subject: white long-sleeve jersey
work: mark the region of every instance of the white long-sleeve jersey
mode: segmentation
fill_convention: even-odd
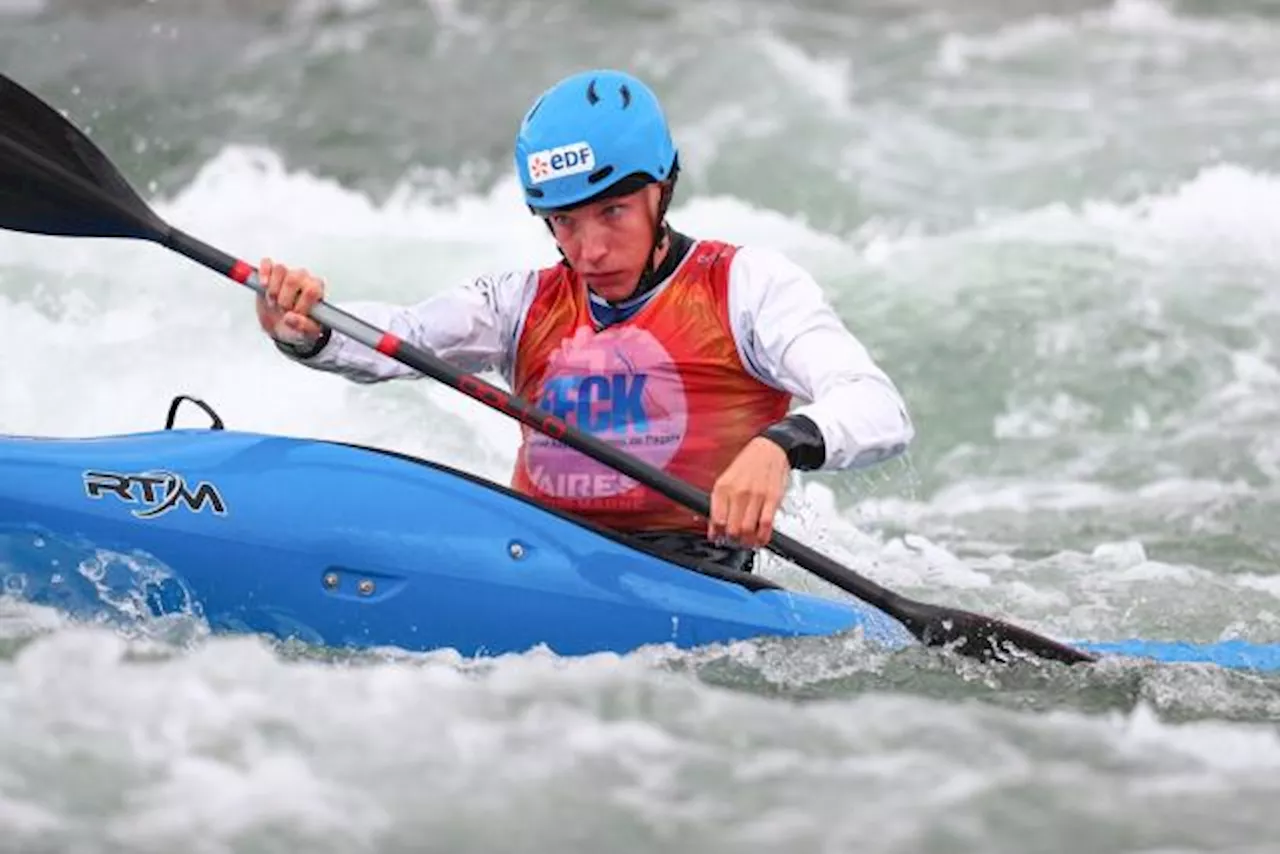
[[[737,350],[745,368],[760,381],[789,393],[802,402],[791,413],[805,415],[818,426],[826,446],[825,470],[865,466],[903,453],[915,432],[899,391],[857,338],[844,325],[813,278],[799,266],[774,250],[743,247],[732,258],[728,294],[730,319]],[[370,302],[344,303],[343,308],[373,325],[389,331],[415,346],[429,350],[467,373],[495,370],[511,385],[521,328],[537,288],[538,270],[524,270],[483,277],[410,306]],[[313,368],[336,373],[361,384],[419,375],[416,371],[335,331],[326,345],[315,355],[298,361]]]

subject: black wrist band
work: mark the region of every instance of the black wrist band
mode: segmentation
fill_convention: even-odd
[[[797,470],[817,470],[825,463],[826,455],[825,443],[820,430],[812,420],[803,415],[790,415],[766,428],[759,435],[772,441],[784,450],[791,468]]]
[[[323,327],[322,332],[311,345],[298,345],[275,339],[276,346],[285,353],[299,359],[309,359],[319,354],[330,341],[332,330],[328,327]]]

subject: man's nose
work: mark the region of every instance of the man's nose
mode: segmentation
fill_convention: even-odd
[[[583,263],[589,265],[601,262],[609,252],[608,230],[601,225],[588,221],[581,226],[580,237],[580,250]]]

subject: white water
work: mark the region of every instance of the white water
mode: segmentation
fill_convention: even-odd
[[[1266,850],[1248,843],[1267,832],[1280,764],[1280,741],[1273,729],[1210,722],[1176,725],[1161,722],[1144,702],[1129,714],[1084,715],[1065,711],[1034,715],[971,704],[958,715],[953,703],[883,693],[799,706],[711,687],[653,670],[658,658],[597,656],[570,662],[535,654],[474,667],[441,655],[350,669],[305,661],[283,666],[277,656],[252,640],[222,640],[175,659],[129,647],[105,634],[64,629],[0,666],[7,771],[0,779],[0,820],[7,829],[3,850],[56,850],[158,852],[180,849],[198,852],[293,850],[346,851],[487,850],[598,850],[599,839],[634,850],[682,849],[719,851],[826,850],[924,851],[976,846],[998,851],[1057,851],[1066,836],[1085,850],[1102,850],[1122,832],[1135,850]],[[980,842],[1011,823],[1030,835],[996,844]]]

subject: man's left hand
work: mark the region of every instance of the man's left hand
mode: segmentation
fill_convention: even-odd
[[[729,541],[741,547],[758,548],[767,544],[772,537],[774,517],[785,493],[790,467],[786,454],[780,446],[767,438],[756,437],[744,448],[713,485],[711,496],[711,513],[707,537],[713,542]]]

